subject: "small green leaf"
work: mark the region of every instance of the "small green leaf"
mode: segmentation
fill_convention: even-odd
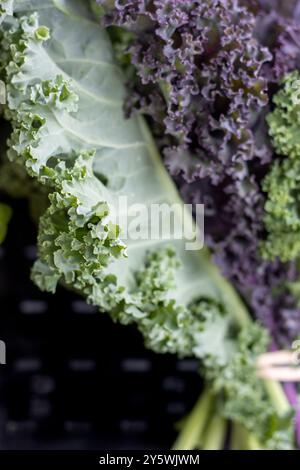
[[[38,40],[43,41],[47,41],[50,37],[50,32],[49,28],[48,28],[44,26],[41,26],[37,28],[35,32],[35,36]]]

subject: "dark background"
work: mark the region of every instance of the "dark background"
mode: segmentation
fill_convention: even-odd
[[[176,436],[175,423],[189,411],[198,397],[201,387],[201,381],[197,371],[197,362],[193,360],[179,360],[171,356],[159,356],[145,350],[141,336],[133,327],[124,327],[113,323],[108,316],[87,305],[81,298],[61,288],[56,295],[42,294],[30,281],[30,268],[35,258],[35,229],[29,218],[26,201],[8,201],[15,211],[10,225],[7,239],[0,249],[0,339],[6,342],[7,365],[0,365],[0,449],[168,449]]]

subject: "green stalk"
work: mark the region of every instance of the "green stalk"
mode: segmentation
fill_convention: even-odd
[[[222,450],[224,445],[226,429],[226,420],[221,416],[215,412],[214,412],[212,417],[210,421],[205,434],[204,441],[202,449],[205,450]]]
[[[279,415],[283,415],[289,412],[291,408],[291,407],[280,383],[276,381],[268,379],[264,379],[264,382],[265,388],[271,400],[274,407],[278,413]]]
[[[12,210],[8,205],[1,203],[0,204],[0,243],[1,243],[5,240],[8,228],[8,225],[10,220],[12,216]]]
[[[232,425],[231,435],[230,442],[230,450],[244,450],[245,448],[245,443],[244,445],[245,439],[245,430],[239,423],[233,422]]]
[[[207,387],[206,387],[192,410],[185,420],[183,428],[179,434],[176,440],[173,445],[172,450],[191,450],[197,448],[201,442],[204,430],[209,417],[210,412],[212,408],[213,396]]]
[[[256,438],[252,434],[248,433],[247,448],[246,450],[264,450],[264,449],[259,443]]]
[[[263,450],[263,449],[255,437],[247,431],[247,429],[242,425],[238,423],[233,423],[232,433],[231,438],[231,450]]]

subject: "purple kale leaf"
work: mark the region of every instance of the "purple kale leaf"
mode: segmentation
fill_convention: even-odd
[[[284,288],[286,282],[297,279],[298,273],[294,263],[267,262],[261,259],[259,252],[259,240],[265,236],[263,220],[265,197],[261,189],[261,182],[275,157],[268,136],[265,118],[270,109],[268,104],[284,73],[300,67],[299,30],[297,19],[300,14],[300,1],[260,0],[143,0],[98,0],[104,8],[106,26],[115,25],[126,29],[131,35],[125,46],[136,73],[130,75],[126,113],[139,112],[147,115],[169,171],[176,181],[186,202],[205,203],[206,223],[206,242],[212,249],[215,259],[226,276],[231,279],[257,316],[269,329],[277,343],[286,344],[300,333],[300,311],[288,289]]]
[[[130,49],[132,61],[136,68],[139,79],[138,86],[134,89],[127,106],[150,115],[169,138],[169,145],[165,147],[166,163],[173,174],[183,173],[188,181],[207,174],[218,182],[228,176],[240,179],[246,174],[245,162],[256,157],[267,159],[267,152],[257,148],[251,127],[259,109],[267,103],[267,84],[261,73],[262,65],[271,58],[267,48],[259,47],[253,33],[255,26],[255,17],[235,0],[197,0],[190,2],[184,0],[114,1],[114,10],[108,9],[104,22],[125,27],[134,33],[134,42]]]

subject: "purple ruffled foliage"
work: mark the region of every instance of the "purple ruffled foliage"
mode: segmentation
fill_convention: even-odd
[[[243,179],[247,174],[246,161],[255,158],[267,159],[267,153],[264,148],[257,148],[251,127],[259,109],[267,103],[267,84],[260,73],[263,64],[272,58],[266,48],[258,47],[253,35],[256,18],[235,0],[197,0],[190,2],[183,0],[131,0],[115,2],[115,9],[106,15],[106,24],[124,25],[136,34],[134,44],[131,50],[132,62],[135,66],[140,80],[129,105],[151,116],[164,130],[169,137],[169,146],[165,153],[167,165],[173,174],[184,174],[186,179],[193,180],[208,175],[216,182],[222,181],[227,175],[235,179]]]
[[[265,67],[264,72],[267,72],[268,82],[279,82],[287,73],[300,68],[300,0],[289,0],[284,2],[280,0],[252,0],[250,8],[256,17],[255,36],[261,44],[269,49],[273,57],[272,61]],[[243,0],[246,4],[248,0]]]
[[[213,250],[215,262],[219,265],[224,275],[231,280],[257,316],[267,327],[278,344],[286,345],[299,333],[300,315],[299,309],[295,308],[295,303],[292,295],[283,288],[286,282],[297,279],[298,274],[294,263],[284,264],[278,261],[270,262],[260,260],[258,243],[262,232],[263,196],[257,189],[254,183],[252,190],[248,190],[247,198],[237,197],[236,191],[229,196],[221,188],[197,182],[191,184],[181,181],[179,185],[184,199],[191,203],[205,203],[206,212],[206,242]]]
[[[279,81],[284,74],[300,66],[300,36],[296,18],[300,16],[300,1],[250,0],[195,0],[191,2],[184,0],[100,0],[106,12],[104,19],[106,25],[119,25],[132,32],[133,38],[129,48],[132,63],[136,69],[136,80],[130,80],[126,113],[141,112],[147,115],[165,159],[165,164],[187,202],[204,203],[206,207],[206,243],[211,247],[216,261],[224,273],[235,285],[255,314],[268,327],[278,345],[286,345],[300,333],[300,310],[296,308],[293,297],[285,287],[286,282],[294,280],[299,276],[294,263],[268,262],[261,259],[259,252],[259,242],[264,236],[263,220],[265,197],[261,190],[261,182],[274,158],[267,132],[265,117],[269,110],[272,94],[277,91]]]

